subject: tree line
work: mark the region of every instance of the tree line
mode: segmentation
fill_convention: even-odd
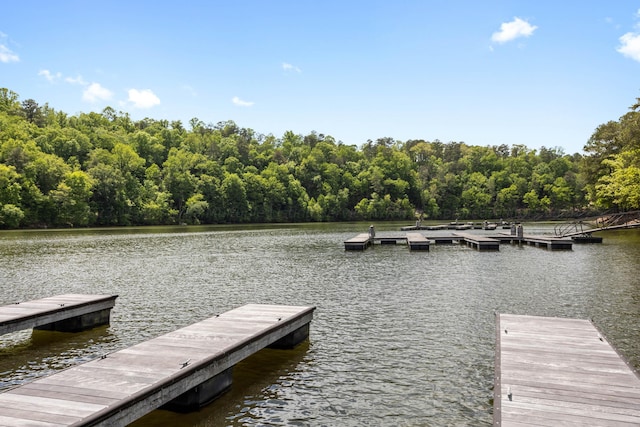
[[[0,87],[0,228],[287,222],[371,220],[530,218],[577,215],[590,209],[639,209],[640,201],[640,99],[623,118],[599,126],[585,146],[586,155],[565,153],[558,147],[533,150],[523,145],[472,146],[459,142],[417,140],[399,141],[389,137],[366,141],[361,147],[346,144],[315,131],[303,136],[289,131],[280,137],[261,134],[226,120],[211,125],[193,117],[186,126],[179,120],[130,119],[130,115],[107,107],[102,111],[70,115],[28,99],[23,101],[11,90]]]

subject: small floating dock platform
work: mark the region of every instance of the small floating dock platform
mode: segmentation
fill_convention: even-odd
[[[604,239],[600,236],[584,235],[581,235],[577,236],[571,236],[572,241],[577,244],[582,244],[589,243],[587,244],[602,243]]]
[[[523,234],[522,226],[518,226],[517,233],[498,233],[489,235],[470,232],[455,232],[448,235],[426,236],[418,232],[412,232],[405,235],[393,235],[387,234],[376,237],[374,227],[370,226],[369,233],[362,233],[344,241],[345,250],[364,250],[376,243],[383,245],[394,245],[398,243],[407,243],[411,249],[429,250],[430,244],[449,244],[457,242],[481,251],[499,251],[500,243],[523,244],[554,250],[571,250],[574,242],[571,238],[540,235]]]
[[[461,243],[465,243],[467,246],[471,247],[480,251],[499,251],[500,240],[499,240],[485,236],[467,233],[453,233],[453,235],[459,239]]]
[[[117,295],[100,295],[66,294],[25,302],[20,302],[0,307],[0,335],[30,328],[60,331],[75,332],[84,330],[109,323],[111,310],[114,306]]]
[[[308,338],[310,324],[315,307],[249,304],[156,338],[0,393],[0,425],[25,426],[124,426],[160,407],[185,411],[202,406],[214,399],[231,385],[232,368],[235,364],[264,347],[291,348]]]
[[[372,243],[372,239],[368,233],[361,233],[352,238],[349,239],[344,242],[345,250],[364,250],[368,248]]]
[[[407,233],[406,237],[410,250],[423,250],[428,251],[431,243],[429,239],[428,239],[420,233]]]
[[[345,250],[364,250],[366,249],[375,243],[382,245],[394,245],[400,243],[407,244],[410,250],[417,250],[428,251],[431,243],[433,243],[430,240],[420,233],[408,233],[405,235],[401,235],[373,237],[367,233],[362,233],[344,242]]]
[[[544,247],[551,250],[571,250],[572,248],[573,240],[569,238],[555,237],[546,236],[542,235],[530,235],[524,234],[522,241],[530,245],[533,245],[537,247]]]
[[[613,348],[589,320],[498,314],[496,321],[496,348],[494,398],[494,426],[613,426],[640,426],[640,377]]]

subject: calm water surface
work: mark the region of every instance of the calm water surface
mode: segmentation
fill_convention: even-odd
[[[0,390],[10,387],[154,337],[250,302],[317,306],[309,341],[292,351],[263,350],[235,367],[233,390],[199,412],[184,415],[158,410],[136,422],[135,426],[244,426],[273,425],[325,426],[491,426],[495,343],[495,312],[591,319],[636,369],[640,366],[640,229],[604,233],[602,245],[575,245],[572,251],[550,251],[534,247],[502,245],[499,252],[480,252],[458,245],[431,246],[431,252],[412,252],[404,245],[374,247],[363,252],[344,251],[343,241],[367,229],[368,224],[321,224],[242,227],[153,228],[106,230],[0,232],[0,305],[64,293],[119,294],[109,326],[77,334],[25,331],[0,337]],[[525,232],[552,233],[552,224],[525,224]],[[378,235],[395,234],[402,224],[377,224]]]

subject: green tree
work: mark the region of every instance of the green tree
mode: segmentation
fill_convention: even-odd
[[[246,221],[247,219],[249,208],[247,198],[246,189],[244,183],[236,173],[227,173],[221,184],[221,188],[220,189],[225,210],[225,220],[228,222],[232,222],[241,223]]]
[[[92,195],[92,179],[88,174],[82,171],[68,172],[63,181],[59,183],[57,189],[51,191],[50,196],[56,205],[58,211],[55,225],[76,226],[85,226],[91,224],[94,218],[91,213],[90,206],[90,199]]]
[[[128,204],[125,187],[127,183],[125,179],[115,166],[105,163],[98,163],[87,170],[94,182],[93,195],[91,201],[91,210],[97,212],[96,225],[128,225],[130,221],[127,215],[128,208]]]
[[[604,160],[604,164],[612,170],[611,174],[601,177],[595,187],[599,205],[606,208],[615,208],[621,210],[635,210],[640,209],[640,149],[633,149],[635,150],[625,151],[611,159]]]
[[[518,205],[521,198],[520,193],[516,184],[512,184],[508,187],[500,189],[496,197],[495,213],[497,217],[504,217],[511,218],[516,216]]]
[[[20,225],[25,215],[23,211],[18,207],[12,204],[5,204],[0,207],[0,228],[18,228]]]
[[[461,196],[462,208],[460,212],[463,218],[486,218],[491,216],[491,204],[492,198],[487,189],[488,180],[481,172],[474,172],[466,179]]]
[[[22,187],[20,183],[20,176],[16,171],[15,167],[2,164],[0,164],[0,206],[7,204],[20,205]]]
[[[194,224],[200,224],[200,218],[202,218],[208,208],[208,203],[204,199],[203,195],[198,193],[193,195],[187,200],[186,205],[186,209],[185,218],[189,223]]]
[[[16,112],[20,110],[19,96],[17,93],[10,90],[6,88],[0,88],[0,112],[4,112],[8,114],[16,114]]]
[[[56,188],[70,170],[69,165],[65,163],[63,159],[55,155],[40,153],[32,161],[25,165],[24,174],[27,178],[34,182],[43,194],[47,194]]]
[[[178,149],[172,148],[169,153],[167,160],[163,163],[164,183],[164,187],[172,194],[175,209],[178,211],[180,220],[186,209],[186,202],[196,191],[198,184],[198,178],[191,171],[197,160],[194,154],[183,149]]]
[[[28,122],[36,124],[38,127],[42,127],[44,125],[45,119],[43,112],[41,108],[35,100],[31,99],[28,99],[22,102],[22,112],[24,116]]]

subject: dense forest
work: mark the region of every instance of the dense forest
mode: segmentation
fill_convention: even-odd
[[[237,126],[232,120],[208,124],[195,117],[186,125],[179,121],[146,119],[135,121],[127,114],[108,107],[102,111],[70,115],[30,99],[21,101],[18,93],[0,87],[0,228],[283,222],[367,220],[542,218],[577,216],[594,210],[631,210],[640,208],[640,98],[621,119],[600,125],[583,147],[586,154],[567,155],[558,147],[533,150],[522,145],[474,146],[459,142],[417,140],[399,141],[389,137],[365,141],[362,146],[348,145],[316,131],[304,136],[288,132],[280,137]]]

